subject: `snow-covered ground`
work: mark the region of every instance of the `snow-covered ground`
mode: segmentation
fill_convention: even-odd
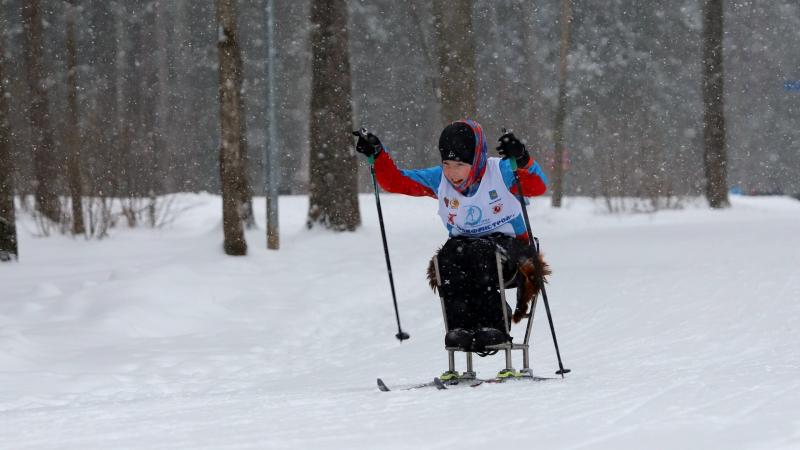
[[[412,339],[398,344],[373,196],[362,196],[363,227],[356,233],[334,234],[304,229],[306,197],[281,198],[282,250],[266,252],[263,231],[248,232],[249,256],[235,259],[221,255],[220,199],[207,195],[184,195],[180,202],[196,205],[165,230],[115,230],[111,239],[89,242],[62,237],[31,238],[32,223],[20,223],[22,260],[0,266],[0,449],[239,449],[450,449],[527,448],[690,449],[800,449],[800,202],[786,198],[733,198],[733,209],[715,212],[701,207],[650,214],[611,216],[587,199],[569,199],[562,211],[548,208],[548,199],[537,199],[530,209],[535,231],[554,270],[548,291],[565,365],[574,371],[563,381],[509,383],[440,391],[429,389],[380,393],[375,386],[376,376],[395,386],[429,380],[446,369],[440,306],[423,279],[427,260],[445,237],[432,200],[382,196],[403,327]],[[532,367],[539,376],[552,376],[557,365],[543,307],[537,310]],[[501,355],[476,360],[479,375],[491,376],[504,365]]]

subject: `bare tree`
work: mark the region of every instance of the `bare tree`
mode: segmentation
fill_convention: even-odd
[[[10,132],[8,125],[8,100],[6,96],[4,67],[5,57],[2,34],[0,34],[0,261],[7,261],[11,259],[9,255],[18,256],[15,220],[13,181],[14,168],[11,159],[9,142]]]
[[[156,47],[156,73],[157,81],[155,87],[157,91],[155,110],[155,120],[153,138],[153,149],[155,154],[156,172],[160,178],[158,182],[162,191],[173,192],[175,188],[171,170],[173,149],[168,139],[171,114],[170,116],[171,107],[170,102],[169,45],[168,30],[170,26],[170,21],[168,16],[169,8],[174,8],[173,3],[162,0],[155,2],[155,25],[154,30]]]
[[[245,255],[247,250],[240,213],[243,167],[244,163],[241,146],[242,119],[241,112],[241,64],[236,63],[241,59],[236,30],[236,15],[235,0],[217,0],[217,20],[220,32],[218,39],[220,116],[221,130],[220,169],[223,211],[224,250],[227,255]]]
[[[440,80],[439,84],[442,122],[446,124],[462,118],[473,118],[477,112],[477,82],[475,64],[475,49],[472,25],[473,0],[434,0],[434,16]]]
[[[241,167],[243,172],[239,175],[240,180],[239,184],[240,190],[240,215],[244,226],[248,229],[252,229],[256,226],[252,199],[253,195],[253,191],[248,170],[250,160],[248,150],[247,128],[246,111],[244,101],[239,102],[240,127],[240,153],[242,161]],[[240,52],[236,62],[236,69],[239,74],[243,74],[243,63]],[[240,100],[244,98],[244,77],[240,76],[238,90],[239,90]]]
[[[280,149],[276,109],[276,66],[278,62],[278,56],[276,52],[275,32],[274,28],[276,11],[273,0],[267,0],[267,40],[268,44],[267,59],[267,91],[268,101],[267,105],[268,139],[268,145],[263,147],[263,159],[265,176],[269,179],[265,182],[266,200],[266,235],[267,249],[279,250],[280,244],[279,211],[279,196],[278,189],[280,176],[278,150]]]
[[[59,168],[54,153],[53,134],[49,117],[48,88],[45,71],[43,53],[44,49],[43,30],[43,21],[40,0],[24,1],[22,9],[24,32],[26,40],[25,56],[27,69],[27,79],[30,95],[29,114],[32,136],[32,147],[36,185],[35,194],[37,209],[46,217],[54,221],[60,221],[60,204],[56,187]]]
[[[345,0],[313,0],[311,18],[313,27],[311,37],[312,59],[312,92],[310,116],[310,194],[307,224],[309,228],[317,224],[336,231],[353,231],[360,223],[360,216],[357,193],[357,164],[352,147],[352,111],[351,80],[347,28],[347,4]]]
[[[73,235],[84,234],[85,230],[83,219],[82,197],[83,191],[83,186],[81,170],[81,140],[78,105],[77,60],[76,31],[77,7],[76,0],[67,0],[66,9],[66,37],[67,57],[68,119],[67,134],[68,158],[67,168],[69,188],[71,197],[72,215],[72,225],[71,230]]]
[[[120,1],[114,1],[111,7],[114,18],[114,57],[113,72],[111,76],[114,87],[114,121],[111,142],[111,149],[116,157],[108,161],[109,165],[105,174],[106,182],[106,189],[103,196],[113,197],[121,194],[122,179],[125,175],[126,167],[125,162],[130,159],[131,149],[131,128],[133,120],[130,116],[129,98],[130,87],[126,81],[130,78],[129,73],[128,54],[132,49],[128,27],[129,13],[124,2]]]
[[[567,112],[567,84],[569,51],[571,40],[572,10],[572,0],[561,0],[560,31],[560,48],[558,70],[559,95],[555,121],[554,132],[555,149],[552,191],[552,206],[557,208],[561,206],[563,191],[563,187],[564,131]]]
[[[706,179],[706,196],[710,206],[714,208],[724,208],[729,206],[727,190],[727,171],[726,138],[724,106],[723,40],[723,0],[703,0],[704,13],[703,24],[703,90],[704,112],[704,164]]]
[[[548,134],[547,126],[544,119],[547,115],[542,112],[544,103],[541,82],[538,75],[540,71],[536,56],[538,52],[544,51],[537,39],[535,17],[535,10],[537,5],[525,0],[513,0],[512,7],[514,12],[520,15],[523,24],[525,65],[523,66],[525,74],[523,78],[527,95],[526,108],[527,113],[525,119],[528,124],[530,132],[529,136],[535,145],[542,145]]]

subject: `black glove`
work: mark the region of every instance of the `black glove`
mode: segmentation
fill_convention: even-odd
[[[500,145],[496,148],[499,154],[505,158],[514,158],[517,162],[517,166],[521,168],[526,166],[530,160],[530,156],[524,144],[520,140],[516,138],[512,132],[506,132],[499,138]]]
[[[377,156],[382,150],[382,145],[378,137],[369,132],[364,129],[357,131],[353,131],[353,135],[357,136],[358,140],[356,144],[356,151],[365,155],[365,156],[372,157]]]

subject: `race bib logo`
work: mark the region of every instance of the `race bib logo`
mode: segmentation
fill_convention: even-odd
[[[451,208],[456,209],[459,207],[460,203],[458,200],[459,199],[454,199],[450,201]]]
[[[448,224],[453,225],[455,225],[455,221],[454,220],[457,214],[455,213],[448,213]]]
[[[502,203],[498,203],[498,204],[493,205],[492,210],[495,215],[500,214],[503,208],[503,204]]]
[[[446,207],[449,207],[449,203],[450,203],[449,199],[446,197],[444,197],[443,200]]]
[[[490,200],[495,200],[498,198],[498,194],[496,190],[490,190],[489,193]]]
[[[474,226],[480,223],[482,216],[482,210],[478,207],[473,205],[469,205],[467,209],[467,214],[465,224],[469,226]]]

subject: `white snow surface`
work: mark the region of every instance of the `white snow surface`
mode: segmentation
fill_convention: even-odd
[[[412,338],[399,344],[373,195],[361,196],[362,227],[353,234],[304,229],[307,197],[281,197],[281,250],[266,251],[263,229],[248,231],[249,256],[227,258],[221,251],[220,200],[217,196],[184,194],[179,201],[192,207],[165,230],[117,229],[109,239],[94,242],[66,237],[34,238],[34,225],[23,218],[19,224],[21,261],[0,266],[0,449],[487,449],[491,448],[628,449],[800,449],[800,201],[782,197],[732,197],[733,208],[716,212],[700,204],[681,210],[646,214],[610,215],[589,198],[569,198],[561,210],[550,209],[548,197],[535,199],[529,210],[544,253],[554,270],[548,292],[564,364],[573,370],[564,380],[496,384],[446,390],[424,389],[383,393],[376,390],[376,376],[397,387],[429,380],[447,369],[440,304],[424,280],[427,261],[446,237],[433,200],[383,195],[382,200],[403,328]],[[553,376],[558,367],[542,303],[534,321],[532,364],[536,375]],[[479,376],[491,376],[503,367],[502,355],[475,359]]]

